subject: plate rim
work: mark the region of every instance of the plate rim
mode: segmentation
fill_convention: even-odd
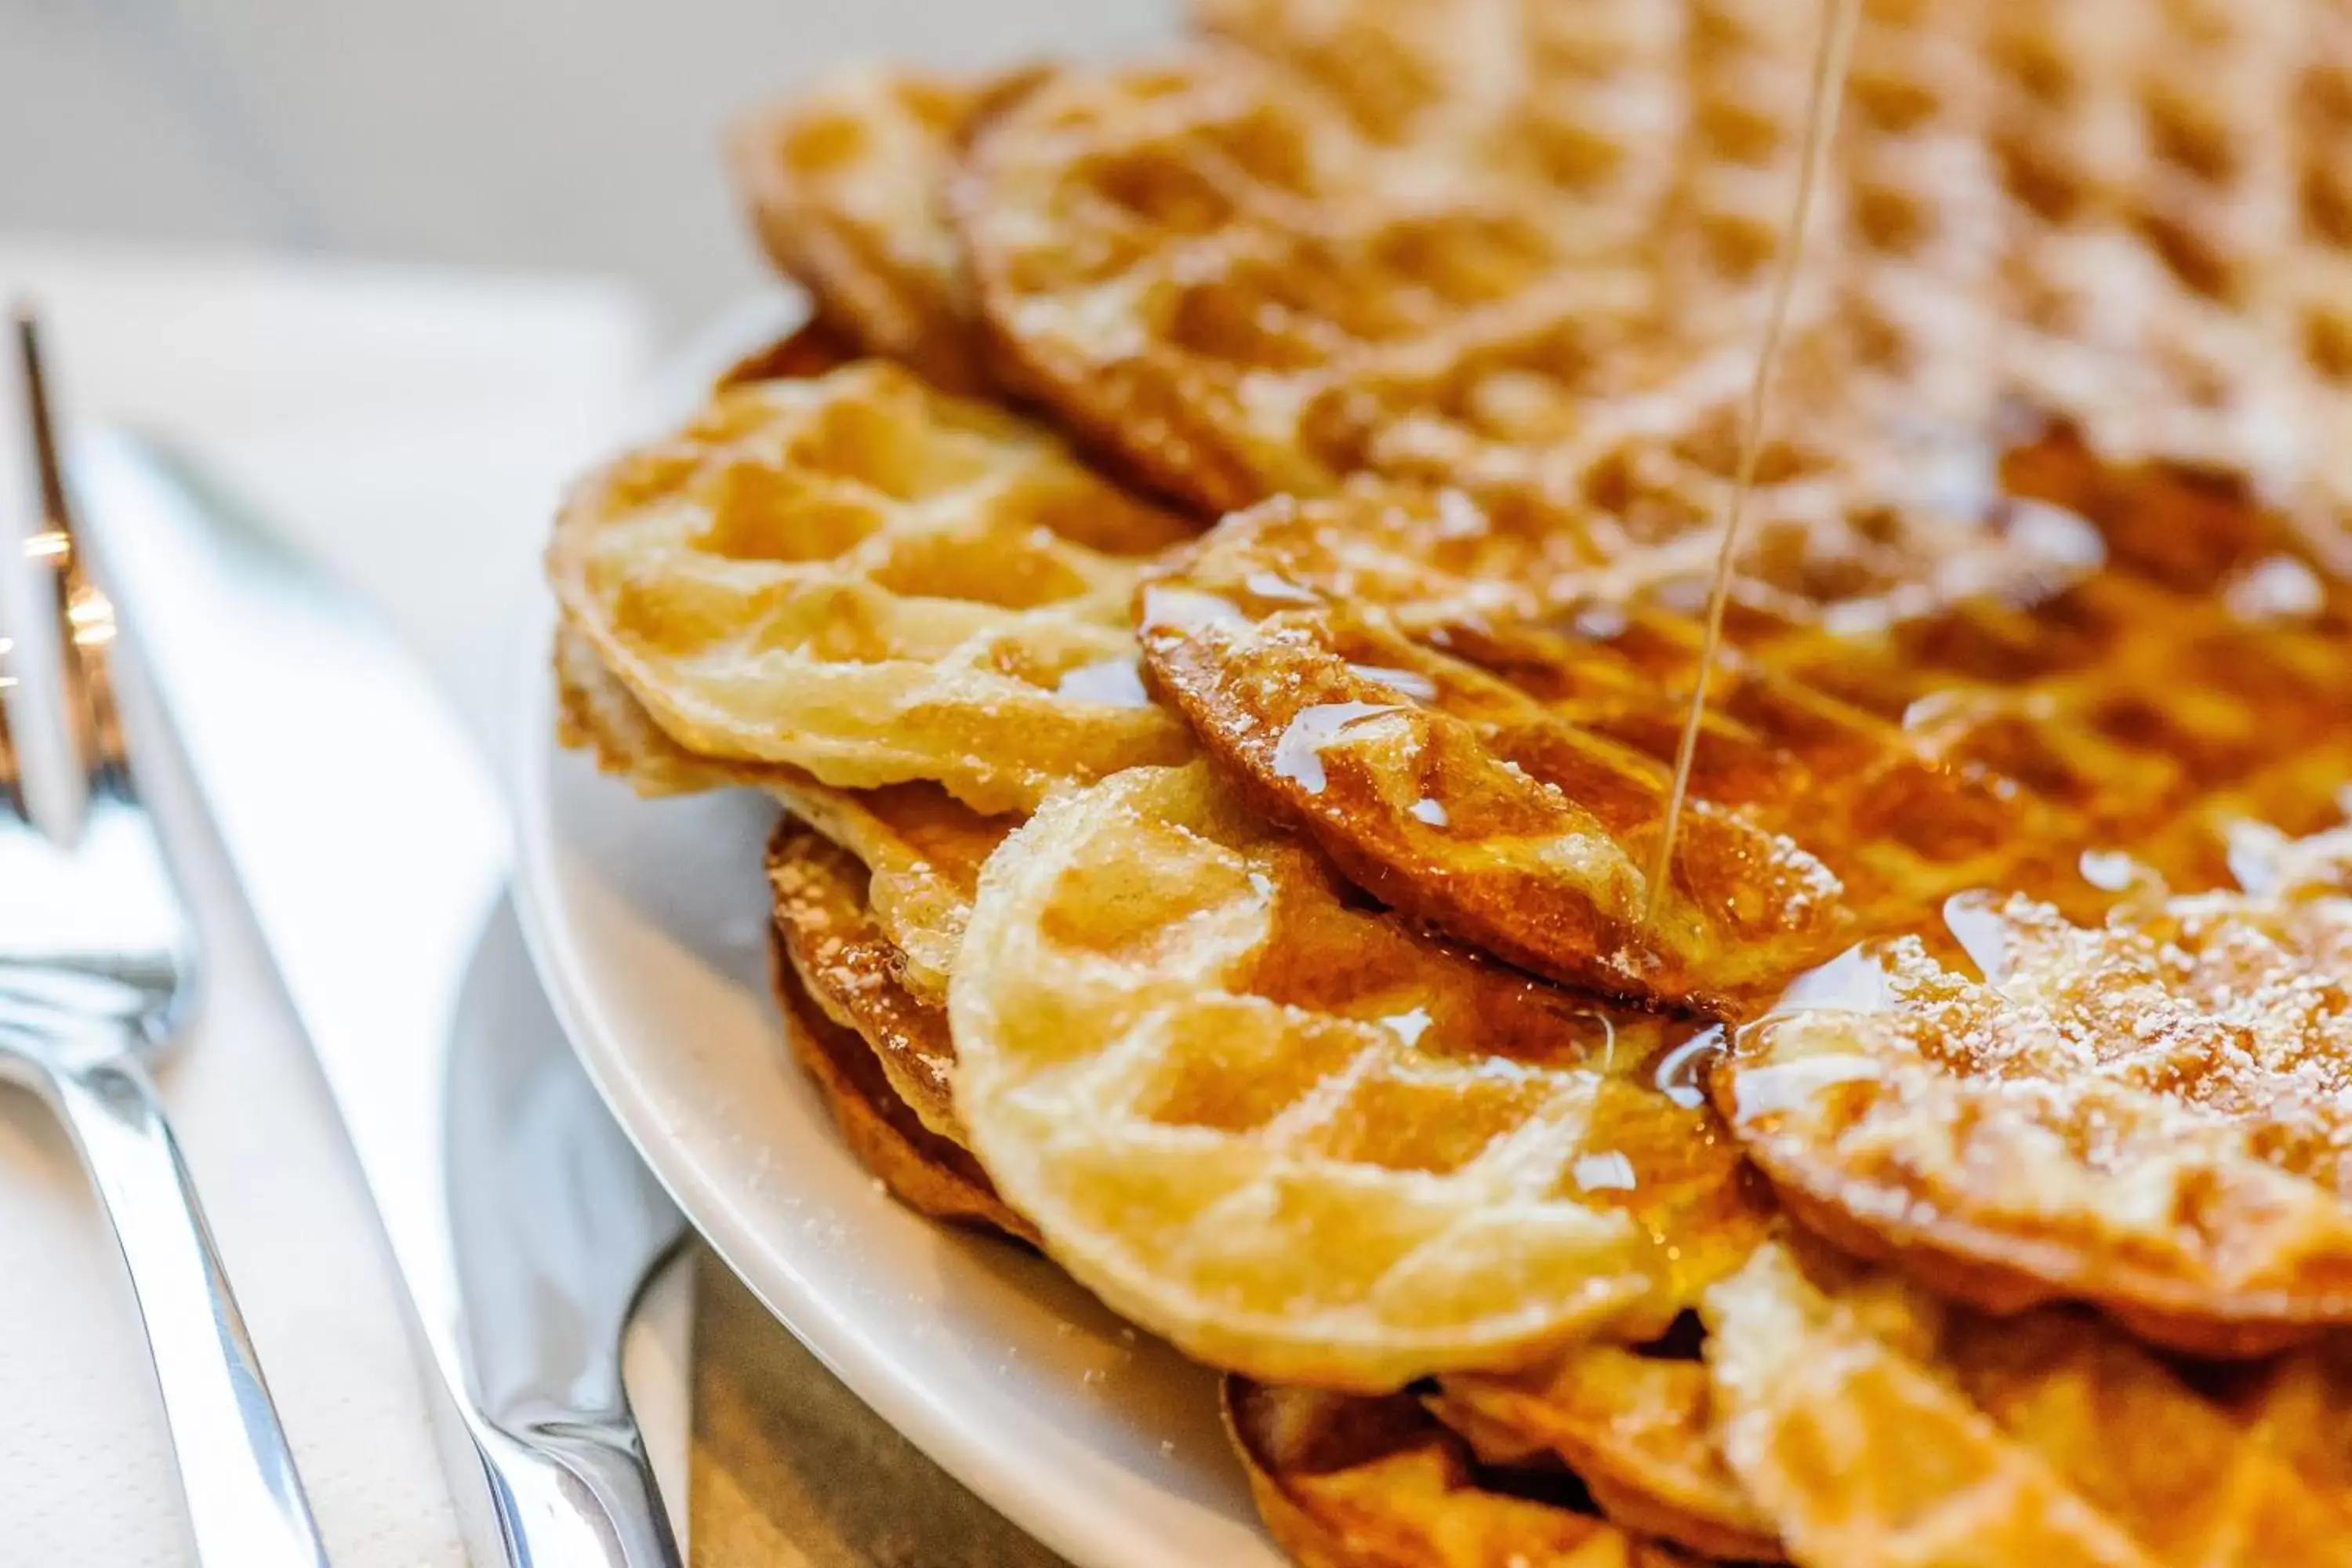
[[[877,1415],[988,1507],[1078,1568],[1198,1568],[1193,1558],[1158,1533],[1149,1517],[1086,1503],[1068,1482],[1011,1458],[950,1399],[945,1400],[834,1304],[789,1251],[763,1238],[669,1129],[654,1100],[637,1089],[625,1047],[585,979],[574,928],[552,904],[562,879],[555,861],[555,692],[544,658],[539,658],[517,732],[523,757],[515,758],[515,916],[550,1005],[600,1100],[691,1226],[778,1322]],[[1286,1561],[1267,1539],[1266,1563]]]
[[[530,959],[568,1041],[602,1100],[691,1226],[771,1314],[875,1414],[971,1493],[1051,1551],[1085,1568],[1191,1568],[1192,1562],[1139,1521],[1101,1508],[1074,1506],[1070,1488],[1033,1466],[1014,1462],[888,1352],[830,1302],[825,1292],[793,1258],[739,1219],[725,1193],[682,1148],[657,1109],[633,1083],[625,1046],[595,1004],[572,927],[551,904],[560,885],[553,820],[554,694],[544,659],[539,658],[517,726],[514,906]],[[747,1268],[742,1258],[754,1253],[775,1266]],[[1283,1561],[1269,1542],[1269,1563]]]
[[[1004,1451],[833,1304],[809,1274],[756,1229],[676,1138],[659,1107],[635,1084],[627,1048],[595,1001],[574,927],[561,907],[554,779],[562,754],[555,738],[556,691],[547,651],[559,615],[543,582],[531,594],[528,627],[513,647],[521,668],[511,673],[508,753],[503,760],[514,828],[510,897],[530,959],[562,1030],[600,1099],[690,1226],[766,1310],[877,1416],[972,1494],[1045,1546],[1082,1568],[1197,1568],[1192,1558],[1154,1531],[1150,1519],[1074,1500],[1072,1488],[1036,1467],[1006,1460]],[[805,319],[805,303],[772,290],[740,300],[645,380],[609,430],[607,446],[666,426],[744,351]],[[1253,1513],[1268,1565],[1286,1562]],[[752,1256],[777,1267],[746,1267]]]

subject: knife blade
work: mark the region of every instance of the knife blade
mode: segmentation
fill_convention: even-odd
[[[588,1087],[536,988],[498,979],[528,971],[507,898],[510,840],[502,800],[488,770],[408,656],[369,612],[282,545],[169,448],[144,437],[102,430],[74,453],[73,475],[121,619],[178,739],[295,1013],[312,1046],[403,1279],[414,1333],[433,1368],[440,1450],[475,1563],[673,1568],[679,1559],[619,1375],[621,1331],[645,1275],[682,1232],[682,1222]]]

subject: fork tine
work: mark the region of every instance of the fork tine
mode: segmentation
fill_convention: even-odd
[[[129,793],[127,763],[108,659],[117,626],[111,601],[91,582],[64,477],[35,313],[22,305],[16,312],[18,359],[40,492],[41,526],[27,545],[28,553],[47,559],[51,571],[57,621],[57,654],[62,690],[59,704],[74,757],[89,795]]]

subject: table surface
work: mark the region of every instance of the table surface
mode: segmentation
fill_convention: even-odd
[[[0,300],[28,299],[42,310],[60,414],[69,431],[107,418],[166,431],[288,537],[375,599],[494,754],[517,669],[543,530],[559,486],[610,431],[614,405],[643,364],[643,317],[626,293],[597,285],[422,275],[411,270],[31,244],[0,234]],[[143,775],[205,949],[204,1002],[157,1075],[332,1555],[347,1568],[457,1568],[457,1536],[387,1258],[307,1047],[294,1027],[221,853],[156,731],[138,738]],[[177,1481],[135,1318],[105,1226],[68,1146],[35,1100],[0,1093],[0,1563],[187,1568]],[[0,383],[0,540],[26,526],[30,494],[13,386]],[[31,623],[29,574],[9,571],[0,615]]]
[[[717,148],[729,116],[842,58],[871,56],[956,68],[1130,47],[1171,28],[1182,0],[405,0],[400,5],[286,4],[284,0],[23,0],[0,6],[0,230],[328,250],[447,264],[611,273],[643,289],[670,337],[689,330],[751,286],[760,270],[726,186]]]
[[[711,1254],[697,1258],[689,1535],[693,1568],[1051,1568],[1063,1561],[1013,1528],[876,1417],[782,1327]]]
[[[0,236],[0,298],[23,290],[46,305],[67,409],[174,428],[285,531],[369,592],[426,660],[484,744],[505,754],[520,634],[555,487],[607,436],[645,339],[628,296],[582,284],[530,285],[394,271],[12,244]],[[289,1024],[220,858],[179,791],[158,789],[209,938],[210,1004],[162,1080],[338,1564],[344,1568],[459,1568],[459,1556],[390,1270],[304,1047]],[[0,1563],[104,1563],[110,1568],[188,1568],[173,1470],[107,1234],[69,1149],[36,1102],[0,1095]],[[688,1497],[696,1568],[782,1568],[858,1563],[1045,1568],[1055,1561],[875,1418],[707,1255],[700,1265]],[[652,1384],[676,1403],[675,1339],[655,1334]],[[23,493],[12,444],[0,437],[0,494]],[[655,1447],[678,1452],[686,1420],[665,1407]]]

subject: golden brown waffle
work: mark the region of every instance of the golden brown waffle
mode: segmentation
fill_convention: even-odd
[[[589,637],[564,624],[555,633],[551,659],[557,700],[558,740],[566,747],[591,752],[602,771],[625,779],[642,795],[651,797],[699,793],[730,787],[761,787],[772,777],[789,777],[798,770],[720,762],[689,752],[663,731],[635,697],[606,669]]]
[[[720,762],[690,753],[672,741],[601,662],[589,640],[567,628],[558,633],[556,653],[560,737],[565,744],[593,751],[604,770],[625,777],[642,795],[659,795],[738,786],[761,789],[856,858],[866,869],[866,900],[880,932],[893,952],[892,974],[919,999],[943,1005],[950,966],[961,941],[982,863],[1016,820],[980,816],[933,784],[918,783],[853,791],[828,787],[795,767]]]
[[[1729,473],[1732,417],[1793,179],[1814,26],[1809,10],[1760,0],[1702,0],[1691,5],[1213,6],[1222,24],[1306,68],[1315,82],[1208,53],[1147,67],[1068,71],[990,122],[972,144],[958,211],[989,321],[1045,401],[1183,495],[1228,508],[1278,491],[1316,492],[1356,468],[1536,489],[1566,510],[1617,508],[1629,473],[1644,506],[1708,516]],[[2352,26],[2327,5],[2099,2],[2049,14],[1993,1],[1867,6],[1779,387],[1762,511],[1808,512],[1829,524],[1941,504],[2004,424],[2060,420],[2111,463],[2168,460],[2234,478],[2284,505],[2312,551],[2347,562],[2346,374]],[[1608,219],[1580,212],[1555,184],[1462,150],[1462,127],[1514,116],[1519,73],[1595,147]],[[1592,16],[1597,55],[1638,95],[1642,63],[1663,58],[1664,87],[1639,114],[1550,60],[1537,31],[1577,32]]]
[[[1194,511],[1246,509],[1171,558],[1183,527],[1122,498],[1032,427],[874,364],[826,365],[796,344],[669,449],[633,458],[559,531],[566,727],[649,791],[758,784],[805,817],[773,846],[781,990],[853,1151],[918,1208],[1035,1232],[1084,1284],[1235,1380],[1228,1414],[1268,1524],[1309,1564],[1679,1563],[1687,1551],[1827,1564],[2080,1563],[2294,1568],[2352,1555],[2352,1373],[2335,1344],[2271,1348],[2352,1320],[2352,1196],[2334,1157],[2351,997],[2352,731],[2352,14],[2335,5],[1865,0],[1843,124],[1816,209],[1679,847],[1654,919],[1649,881],[1759,310],[1792,180],[1816,9],[1756,0],[1193,0],[1208,40],[1141,66],[1070,68],[999,91],[878,73],[837,81],[746,133],[739,164],[780,264],[811,282],[828,324],[959,387],[1004,389]],[[2254,1360],[2192,1366],[2116,1327],[2163,1342]],[[1901,1272],[1814,1257],[1818,1233]],[[1746,1026],[1718,1061],[1704,1018]]]
[[[2202,1369],[2171,1365],[2085,1317],[2045,1310],[2012,1320],[1957,1314],[1941,1352],[1971,1401],[2013,1438],[2049,1459],[2074,1490],[2122,1525],[2160,1562],[2256,1566],[2352,1563],[2352,1511],[2340,1479],[2309,1475],[2245,1413],[2217,1403],[2196,1384]],[[2264,1374],[2274,1397],[2315,1400],[2341,1396],[2306,1352],[2271,1363]],[[2339,1433],[2346,1407],[2336,1405],[2334,1415]]]
[[[2132,851],[2182,887],[2228,875],[2215,836],[2231,809],[2258,808],[2300,829],[2329,817],[2352,765],[2352,641],[2329,605],[2338,587],[2285,555],[2262,556],[2241,574],[2296,573],[2314,593],[2285,609],[2223,593],[2189,595],[2103,558],[2144,489],[2077,495],[2098,523],[2047,500],[2001,501],[1976,527],[1896,531],[1869,542],[1757,534],[1729,622],[1738,656],[1717,672],[1669,893],[1652,918],[1649,878],[1702,630],[1696,560],[1679,544],[1557,524],[1539,510],[1360,480],[1332,498],[1274,501],[1229,519],[1150,581],[1140,598],[1140,636],[1151,677],[1260,810],[1306,832],[1367,889],[1520,963],[1611,992],[1741,1011],[1866,931],[1926,925],[1948,894],[1975,886],[2030,887],[2077,911],[2101,909],[2115,894],[2077,866],[2084,851]],[[2020,453],[2020,479],[2051,489],[2074,471],[2038,447]]]
[[[2200,1390],[2181,1373],[2083,1316],[2047,1310],[2008,1321],[1943,1312],[1932,1299],[1878,1279],[1842,1285],[1811,1280],[1785,1248],[1771,1245],[1708,1293],[1706,1353],[1721,1439],[1732,1468],[1780,1526],[1793,1559],[1802,1563],[2168,1564],[2233,1568],[2352,1562],[2346,1493],[2273,1445],[2259,1417]],[[2281,1406],[2329,1393],[2328,1375],[2312,1357],[2298,1354],[2265,1370],[2264,1390]]]
[[[1570,267],[1598,238],[1573,207],[1531,208],[1515,186],[1466,167],[1383,150],[1360,136],[1336,104],[1304,80],[1236,50],[1203,47],[1149,66],[1062,72],[982,128],[955,189],[957,215],[1003,373],[1154,485],[1212,510],[1244,505],[1277,490],[1322,490],[1358,459],[1360,404],[1427,373],[1434,337],[1471,335],[1500,355],[1598,369],[1613,324],[1647,298],[1643,275]]]
[[[724,391],[745,384],[781,379],[810,379],[841,368],[861,356],[856,344],[840,331],[822,321],[810,319],[775,339],[743,354],[721,372],[713,384],[713,391]]]
[[[1224,1386],[1226,1422],[1261,1513],[1276,1540],[1305,1568],[1674,1568],[1692,1561],[1680,1553],[1633,1537],[1568,1502],[1501,1490],[1481,1481],[1462,1446],[1405,1394],[1363,1397],[1227,1378]]]
[[[1718,323],[1737,322],[1774,245],[1795,117],[1801,108],[1808,20],[1793,8],[1753,4],[1735,18],[1630,4],[1290,6],[1244,3],[1211,7],[1216,24],[1306,74],[1252,64],[1212,48],[1151,66],[1066,72],[988,125],[972,145],[958,209],[985,315],[1041,398],[1179,495],[1227,509],[1280,491],[1314,493],[1362,466],[1462,479],[1522,469],[1533,452],[1568,447],[1549,467],[1570,473],[1592,456],[1583,427],[1600,412],[1633,430],[1695,413],[1686,404],[1729,394],[1735,364],[1706,363]]]
[[[1034,1240],[1025,1223],[1003,1205],[971,1156],[951,1140],[930,1130],[898,1095],[866,1038],[819,1005],[785,953],[790,937],[780,929],[774,956],[774,981],[787,1039],[795,1058],[816,1084],[854,1157],[899,1200],[919,1213],[951,1223],[980,1225]]]
[[[1784,1252],[1769,1247],[1710,1296],[1709,1362],[1728,1460],[1777,1522],[1800,1563],[2099,1564],[2110,1568],[2152,1563],[2119,1527],[2072,1494],[2050,1465],[2007,1444],[1992,1423],[1811,1286]]]
[[[1978,895],[1953,900],[1944,922],[1981,978],[1933,959],[1916,937],[1862,948],[1801,982],[1773,1014],[1744,1031],[1715,1080],[1718,1098],[1750,1152],[1807,1222],[1864,1251],[1893,1256],[1943,1289],[2001,1310],[2056,1296],[2094,1300],[2148,1337],[2207,1354],[2258,1352],[2352,1319],[2352,1175],[2340,1152],[2352,1139],[2342,1104],[2352,1056],[2352,879],[2343,873],[2351,828],[2295,856],[2302,873],[2275,893],[2209,893],[2130,902],[2100,926],[2077,927],[2044,903]]]
[[[1034,83],[1034,70],[979,79],[950,79],[869,65],[842,69],[741,123],[730,139],[731,168],[757,236],[775,267],[810,289],[820,319],[835,326],[864,353],[902,361],[943,390],[973,394],[986,387],[968,280],[944,207],[946,177],[961,140],[979,118]]]
[[[948,977],[961,940],[982,862],[1018,820],[1010,816],[982,816],[929,784],[908,784],[865,791],[836,791],[818,785],[774,791],[790,811],[855,857],[866,870],[866,901],[878,931],[891,947],[891,974],[923,1004],[936,1008],[944,1005]]]
[[[2352,1491],[2341,1434],[2352,1383],[2336,1347],[2303,1351],[2231,1372],[2167,1363],[2082,1310],[2049,1309],[1997,1318],[1947,1306],[1901,1279],[1864,1269],[1809,1242],[1797,1260],[1779,1247],[1709,1293],[1708,1316],[1723,1332],[1704,1344],[1708,1363],[1607,1346],[1583,1347],[1541,1373],[1449,1375],[1431,1406],[1489,1466],[1523,1467],[1556,1454],[1619,1524],[1717,1554],[1778,1560],[1782,1519],[1798,1562],[1831,1563],[1943,1562],[1956,1546],[1985,1562],[2067,1561],[2081,1539],[2046,1540],[2052,1519],[2073,1519],[2083,1535],[2127,1537],[2135,1562],[2207,1565],[2352,1563]],[[1885,1441],[1906,1447],[1900,1464],[1877,1457]],[[1719,1533],[1730,1521],[1744,1521],[1748,1540]],[[1725,1457],[1726,1441],[1740,1450],[1738,1471]]]
[[[1420,498],[1361,486],[1318,502],[1276,502],[1228,521],[1143,593],[1141,634],[1151,674],[1257,805],[1306,831],[1363,886],[1492,950],[1566,979],[1747,1015],[1800,971],[1872,931],[1918,931],[1914,968],[1968,962],[1968,909],[1946,900],[1970,887],[2026,888],[2072,963],[2124,939],[2074,930],[2164,879],[2183,889],[2222,884],[2255,872],[2244,808],[2302,829],[2338,815],[2352,772],[2352,647],[2324,594],[2285,616],[2221,595],[2193,597],[2120,566],[2015,572],[1970,544],[2038,598],[1853,596],[1809,615],[1801,571],[1747,595],[1733,624],[1743,658],[1719,679],[1694,781],[1700,813],[1663,921],[1644,921],[1645,875],[1699,630],[1691,617],[1626,595],[1630,549],[1602,567],[1606,596],[1583,596],[1558,531],[1513,537],[1461,495]],[[2337,1321],[2352,1300],[2320,1270],[2283,1299],[2255,1278],[2219,1282],[2176,1262],[2165,1285],[2137,1256],[2165,1226],[2261,1268],[2243,1227],[2186,1218],[2127,1187],[2099,1200],[2142,1215],[2134,1237],[2061,1237],[2057,1190],[1997,1138],[2051,1131],[2105,1148],[2120,1136],[2076,1115],[2083,1052],[2027,1047],[1990,991],[1958,1012],[1932,986],[1886,1035],[1939,1066],[1918,1087],[1830,1086],[1817,1112],[1741,1125],[1793,1129],[1759,1159],[1814,1219],[1864,1251],[1897,1251],[1947,1287],[1998,1307],[2063,1293],[2097,1299],[2172,1342],[2215,1351],[2258,1349],[2297,1322]],[[2222,1025],[2181,1036],[2119,994],[2102,1023],[2124,1074],[2145,1071],[2144,1027],[2173,1042],[2219,1139],[2254,1139],[2294,1167],[2304,1142],[2243,1110],[2229,1065],[2186,1065],[2243,1033]],[[2326,952],[2273,952],[2262,978],[2284,992],[2327,973]],[[2281,1070],[2335,1047],[2322,1027],[2276,1044]],[[2007,1240],[1972,1236],[1977,1201],[2011,1207]],[[1805,1050],[1880,1071],[1891,1047]],[[2341,1224],[2342,1195],[2324,1178],[2311,1223]],[[2146,1127],[2147,1158],[2175,1162],[2167,1122]],[[1727,823],[1762,849],[1727,852],[1706,836]],[[1815,870],[1792,900],[1780,868],[1798,854]],[[1818,1036],[1834,1043],[1847,1022],[1832,1013]],[[1884,1119],[1847,1120],[1873,1094]],[[2301,849],[2307,882],[2329,862]],[[2011,1196],[1975,1191],[2014,1174]],[[2062,513],[2024,510],[2046,532]],[[2083,1150],[2042,1163],[2074,1171]],[[2074,1186],[2117,1173],[2085,1166]],[[1770,1025],[1750,1039],[1800,1037]],[[2097,542],[2077,521],[2063,537]]]
[[[1381,146],[1531,181],[1595,226],[1645,213],[1661,196],[1672,164],[1658,150],[1672,143],[1685,111],[1685,6],[1633,0],[1556,0],[1534,5],[1507,0],[1192,0],[1194,25],[1309,78],[1363,135]]]
[[[1652,671],[1609,660],[1586,639],[1495,619],[1488,605],[1504,596],[1534,597],[1522,582],[1487,575],[1443,598],[1415,596],[1405,612],[1421,619],[1412,636],[1375,601],[1440,574],[1402,547],[1427,543],[1435,556],[1465,552],[1491,573],[1520,541],[1489,537],[1486,513],[1465,497],[1360,488],[1326,501],[1276,501],[1231,519],[1143,592],[1139,631],[1153,679],[1267,816],[1307,831],[1359,884],[1509,959],[1608,992],[1713,1000],[1780,973],[1839,942],[1850,921],[1832,870],[1769,826],[1715,805],[1723,789],[1710,772],[1677,847],[1681,883],[1651,919],[1647,875],[1664,811],[1668,768],[1626,743],[1673,746],[1672,697]],[[1649,722],[1638,731],[1609,721],[1621,714]],[[1540,536],[1527,548],[1543,560],[1553,552]],[[1743,897],[1715,897],[1734,878]]]
[[[1212,1364],[1338,1387],[1385,1389],[1433,1369],[1522,1363],[1581,1333],[1656,1333],[1706,1281],[1743,1257],[1763,1216],[1730,1149],[1695,1094],[1677,1104],[1643,1077],[1689,1028],[1610,1009],[1431,938],[1360,900],[1307,850],[1250,816],[1198,766],[1133,771],[1045,805],[987,863],[949,999],[957,1052],[956,1107],[975,1149],[1009,1202],[1034,1219],[1055,1258],[1116,1309]]]
[[[1140,693],[1125,604],[1138,562],[1184,531],[1177,521],[1132,500],[1080,467],[1049,436],[991,406],[937,395],[896,365],[865,361],[813,379],[761,382],[724,390],[676,437],[630,453],[574,491],[558,520],[548,568],[567,618],[674,740],[705,757],[792,763],[835,785],[866,786],[929,778],[982,811],[1029,805],[1056,784],[1187,753],[1182,727]]]
[[[955,1057],[944,1011],[914,996],[898,980],[904,961],[882,932],[868,903],[866,868],[839,846],[799,822],[782,825],[768,848],[767,869],[775,902],[775,923],[786,955],[804,987],[835,1023],[856,1031],[872,1047],[892,1089],[930,1131],[961,1146],[966,1141],[953,1111],[950,1081]]]
[[[1717,1439],[1706,1371],[1694,1354],[1640,1351],[1612,1344],[1591,1344],[1572,1349],[1549,1366],[1519,1374],[1465,1373],[1445,1377],[1429,1405],[1441,1420],[1464,1436],[1481,1461],[1495,1466],[1522,1466],[1553,1458],[1580,1479],[1603,1514],[1629,1531],[1666,1540],[1713,1558],[1762,1562],[1782,1561],[1776,1525],[1753,1502],[1725,1460]]]
[[[2352,1407],[2352,1360],[2340,1335],[2266,1362],[2204,1371],[2210,1394],[2241,1429],[2286,1462],[2310,1486],[2331,1498],[2352,1498],[2352,1446],[2347,1445],[2345,1412]]]

